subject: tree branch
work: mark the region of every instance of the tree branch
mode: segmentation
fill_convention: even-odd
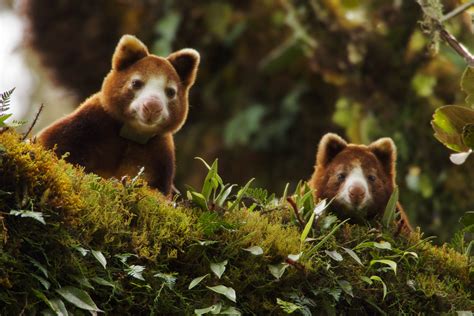
[[[32,123],[27,131],[22,138],[22,141],[25,141],[28,136],[31,132],[37,121],[44,107],[44,104],[41,104],[40,107],[37,112]]]
[[[469,8],[474,6],[474,0],[472,0],[456,8],[442,17],[440,20],[441,24],[442,23],[462,13]]]
[[[440,37],[459,55],[464,58],[464,59],[468,64],[470,67],[474,67],[474,56],[470,53],[468,49],[461,44],[454,36],[447,31],[441,23],[440,22],[437,26],[437,27],[440,33]]]

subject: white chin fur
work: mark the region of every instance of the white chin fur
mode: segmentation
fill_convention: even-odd
[[[363,171],[360,166],[355,166],[349,173],[340,189],[336,198],[337,201],[351,209],[360,210],[366,207],[371,203],[372,199],[368,183]],[[356,184],[361,186],[365,189],[365,194],[363,199],[358,205],[354,205],[351,200],[349,193],[349,188]]]

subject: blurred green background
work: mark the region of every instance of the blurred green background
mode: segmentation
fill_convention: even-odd
[[[47,3],[38,0],[26,0],[17,2],[17,8],[29,25],[24,42],[39,55],[43,65],[56,83],[74,92],[80,100],[99,90],[102,79],[109,70],[112,52],[120,36],[125,33],[135,34],[147,44],[153,53],[163,55],[184,47],[193,47],[201,53],[202,60],[197,81],[191,92],[189,119],[177,136],[177,169],[176,186],[183,191],[186,184],[199,187],[206,169],[192,157],[199,156],[209,161],[219,158],[220,172],[226,182],[244,184],[249,178],[256,177],[256,184],[280,195],[288,181],[294,187],[298,180],[309,178],[313,170],[316,147],[321,136],[328,132],[336,132],[352,142],[367,143],[384,136],[392,137],[398,148],[398,181],[401,191],[401,201],[414,225],[419,225],[426,234],[439,236],[438,242],[450,239],[461,215],[474,209],[474,161],[470,158],[463,166],[454,166],[449,162],[447,149],[435,140],[430,124],[432,113],[440,105],[461,103],[464,98],[458,84],[466,63],[446,46],[441,45],[439,54],[433,56],[428,53],[429,40],[421,31],[419,22],[422,18],[420,7],[414,0],[309,0],[305,1],[275,0],[201,1],[51,0]],[[445,26],[468,47],[474,48],[470,17],[467,13],[449,21]],[[459,5],[460,1],[443,1],[446,12]]]

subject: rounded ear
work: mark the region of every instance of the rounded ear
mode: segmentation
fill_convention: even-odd
[[[137,61],[145,57],[149,54],[146,46],[139,40],[135,36],[129,35],[124,35],[120,40],[116,48],[112,58],[112,69],[117,70],[121,70],[131,65]]]
[[[326,133],[322,138],[319,144],[316,157],[316,165],[321,166],[325,166],[333,160],[335,156],[347,147],[347,142],[342,138],[336,134],[332,133]]]
[[[395,177],[396,152],[396,146],[391,138],[385,137],[386,138],[381,138],[371,143],[368,147],[380,161],[385,171],[393,178]]]
[[[196,50],[187,48],[175,52],[169,55],[166,59],[170,62],[177,72],[181,80],[185,86],[190,87],[194,83],[200,61],[200,55]]]

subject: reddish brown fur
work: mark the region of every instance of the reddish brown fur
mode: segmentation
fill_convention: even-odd
[[[85,167],[86,171],[95,173],[103,177],[118,177],[136,174],[141,166],[145,166],[145,176],[151,186],[156,188],[165,194],[169,194],[174,176],[175,164],[173,135],[184,123],[188,110],[188,91],[194,82],[199,61],[199,56],[196,51],[188,50],[178,51],[165,58],[149,54],[147,48],[133,36],[124,36],[119,43],[113,57],[111,70],[104,80],[101,91],[88,98],[77,110],[43,130],[37,140],[47,148],[55,148],[56,153],[61,156],[69,151],[68,161]],[[130,114],[126,109],[134,97],[127,83],[133,73],[138,73],[145,79],[154,74],[164,74],[178,83],[177,96],[173,101],[169,119],[154,130],[140,131],[151,138],[143,145],[120,137],[120,131],[123,125],[130,121]]]
[[[329,200],[335,197],[339,190],[341,183],[337,178],[337,174],[341,172],[347,172],[354,163],[359,163],[363,171],[376,176],[376,180],[373,182],[368,181],[369,189],[372,193],[373,203],[368,207],[364,215],[365,219],[371,220],[382,215],[388,201],[396,185],[395,180],[396,148],[391,139],[385,138],[379,140],[367,146],[363,145],[347,144],[343,139],[336,135],[331,133],[324,135],[317,150],[315,169],[309,183],[314,190],[315,197],[321,199],[325,198]],[[357,214],[346,206],[334,200],[332,209],[338,215],[344,218],[349,218],[358,219]],[[400,220],[404,231],[412,231],[407,216],[401,207],[398,203],[397,209],[400,214]]]

